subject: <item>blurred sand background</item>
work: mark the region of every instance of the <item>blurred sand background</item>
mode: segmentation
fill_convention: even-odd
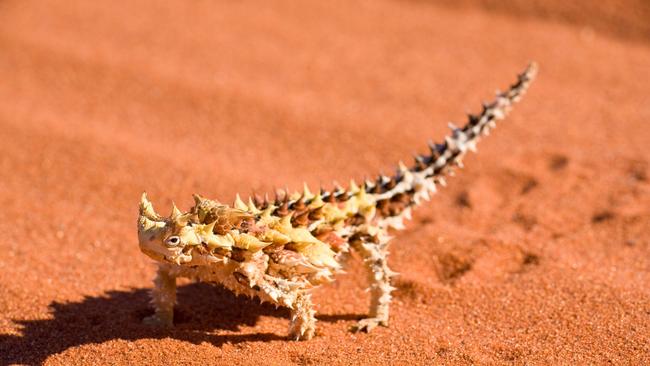
[[[299,364],[649,364],[650,356],[650,3],[643,0],[609,1],[312,1],[50,1],[0,0],[0,364],[80,365],[85,364]],[[495,88],[505,88],[530,59],[540,63],[539,79],[509,117],[466,161],[466,167],[419,212],[392,244],[391,266],[400,273],[390,327],[355,335],[346,330],[368,309],[364,277],[357,261],[335,284],[316,291],[320,327],[316,339],[298,343],[285,340],[289,314],[210,286],[188,283],[180,287],[176,329],[155,331],[139,323],[150,311],[148,295],[155,266],[138,250],[135,223],[139,195],[146,190],[160,211],[167,213],[173,200],[186,210],[194,192],[228,201],[237,193],[270,192],[276,187],[326,184],[392,171],[396,162],[426,148],[426,139],[442,140],[449,120],[464,122],[464,111],[478,111],[482,100],[492,99]]]

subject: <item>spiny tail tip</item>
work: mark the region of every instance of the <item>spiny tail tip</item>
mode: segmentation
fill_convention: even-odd
[[[539,68],[538,63],[535,61],[531,61],[524,72],[524,75],[528,76],[526,77],[531,80],[535,78],[538,72]]]

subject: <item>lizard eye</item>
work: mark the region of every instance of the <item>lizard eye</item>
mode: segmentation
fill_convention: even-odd
[[[169,247],[174,247],[178,246],[181,242],[180,238],[177,236],[170,236],[165,242],[165,244]]]

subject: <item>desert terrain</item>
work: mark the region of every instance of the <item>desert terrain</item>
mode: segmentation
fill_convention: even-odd
[[[244,365],[455,364],[650,364],[650,6],[647,1],[445,1],[403,0],[302,2],[204,1],[52,1],[4,0],[0,2],[0,364],[56,365],[213,364]],[[531,59],[540,65],[538,78],[520,104],[466,160],[464,168],[420,210],[392,242],[390,264],[398,273],[390,327],[358,334],[347,331],[368,310],[362,266],[354,259],[338,281],[315,292],[319,323],[317,337],[307,342],[286,341],[288,312],[203,284],[184,282],[179,289],[175,329],[152,329],[140,323],[152,311],[147,299],[156,266],[138,250],[136,224],[139,195],[145,190],[158,209],[167,215],[173,201],[184,210],[192,206],[192,192],[230,202],[236,193],[271,192],[277,187],[315,187],[393,171],[396,163],[426,149],[427,139],[441,141],[448,132],[447,122],[465,123],[465,111],[479,112],[481,103],[508,86]]]

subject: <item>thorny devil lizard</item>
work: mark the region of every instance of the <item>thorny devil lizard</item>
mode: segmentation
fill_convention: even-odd
[[[159,263],[151,298],[156,313],[143,321],[150,325],[171,326],[176,298],[176,277],[187,277],[220,284],[237,294],[244,294],[280,306],[287,306],[291,311],[289,333],[291,339],[308,340],[314,336],[316,327],[315,311],[311,298],[311,289],[334,280],[332,276],[341,270],[342,259],[354,250],[363,258],[369,279],[371,296],[369,317],[358,322],[354,329],[369,331],[379,325],[388,326],[392,287],[390,279],[397,274],[389,269],[387,262],[389,239],[388,228],[403,229],[403,220],[411,218],[411,210],[436,191],[436,185],[445,185],[445,176],[453,172],[453,167],[462,167],[462,159],[468,150],[474,151],[481,137],[488,134],[525,92],[536,75],[537,66],[532,62],[507,92],[500,92],[492,103],[484,104],[480,115],[470,115],[467,124],[461,128],[451,125],[452,132],[442,144],[430,144],[430,155],[416,156],[414,166],[408,167],[401,163],[393,177],[380,176],[376,181],[367,181],[359,186],[353,180],[346,189],[339,187],[314,194],[305,187],[304,192],[291,194],[285,191],[277,194],[275,200],[251,198],[245,204],[238,195],[232,207],[194,194],[195,206],[188,212],[182,212],[174,206],[168,218],[156,213],[146,194],[142,195],[139,211],[138,230],[140,250]]]

